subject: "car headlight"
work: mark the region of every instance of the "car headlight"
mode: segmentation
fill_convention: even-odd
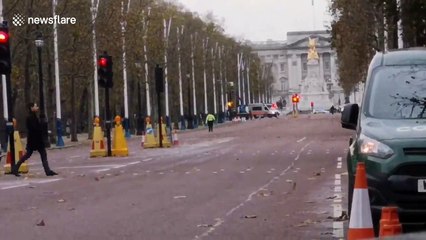
[[[393,150],[388,146],[378,141],[361,134],[359,138],[359,143],[361,153],[364,154],[384,159],[386,159],[390,157],[394,154]]]

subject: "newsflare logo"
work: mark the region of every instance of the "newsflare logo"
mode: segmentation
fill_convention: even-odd
[[[34,25],[45,24],[51,25],[55,23],[58,24],[76,24],[77,21],[75,17],[62,17],[58,15],[57,15],[50,17],[27,17],[19,13],[15,13],[12,18],[12,23],[13,25],[18,27],[22,26],[26,24]]]
[[[15,26],[21,26],[25,24],[26,22],[26,18],[22,15],[18,13],[16,13],[12,18],[12,24]]]

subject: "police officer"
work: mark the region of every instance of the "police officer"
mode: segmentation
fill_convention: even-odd
[[[208,124],[209,132],[213,132],[213,124],[215,120],[215,116],[213,114],[209,113],[206,118],[206,124]]]

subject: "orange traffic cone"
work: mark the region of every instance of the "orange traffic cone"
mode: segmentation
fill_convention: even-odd
[[[178,135],[176,130],[174,130],[172,137],[173,141],[173,145],[179,145]]]
[[[370,238],[374,238],[374,232],[371,212],[368,191],[367,180],[366,176],[365,163],[359,162],[357,166],[353,196],[352,201],[352,208],[349,225],[348,235],[348,240],[363,239]]]
[[[146,133],[142,132],[141,145],[142,149],[144,147],[145,139],[145,134]]]
[[[380,227],[380,232],[379,236],[382,237],[389,236],[400,235],[402,231],[402,226],[400,222],[399,221],[398,212],[398,208],[396,207],[383,207],[382,210],[381,214]]]

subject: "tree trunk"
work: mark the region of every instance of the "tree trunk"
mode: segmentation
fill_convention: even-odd
[[[77,124],[76,119],[77,119],[76,115],[76,111],[75,92],[75,77],[73,76],[71,76],[71,109],[72,114],[71,119],[72,119],[71,128],[71,142],[76,142],[78,141],[77,136]]]
[[[387,43],[389,49],[397,49],[398,47],[398,21],[399,19],[398,14],[399,16],[398,8],[396,0],[387,0],[386,3],[385,8],[386,28],[388,34]]]

